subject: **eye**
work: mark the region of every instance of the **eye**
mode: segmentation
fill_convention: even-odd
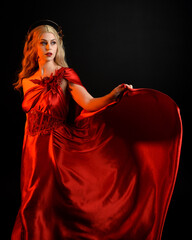
[[[51,45],[55,45],[56,43],[56,41],[52,41],[51,44]]]
[[[41,45],[45,46],[47,43],[44,41],[40,42]]]

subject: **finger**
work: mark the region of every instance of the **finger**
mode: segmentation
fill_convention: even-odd
[[[125,84],[127,88],[132,89],[133,89],[133,86],[131,85]]]
[[[128,84],[124,84],[124,83],[119,86],[122,88],[126,88],[126,85]]]

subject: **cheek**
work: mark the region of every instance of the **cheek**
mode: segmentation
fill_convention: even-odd
[[[44,54],[44,48],[40,46],[36,48],[38,49],[37,50],[38,56],[40,56]]]

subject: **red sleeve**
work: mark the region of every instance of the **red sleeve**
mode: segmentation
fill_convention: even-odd
[[[83,85],[79,77],[75,71],[71,68],[66,67],[62,67],[57,73],[58,79],[62,79],[62,78],[68,81],[68,83],[72,83],[77,84],[81,86],[83,86]],[[73,99],[70,93],[69,98],[69,110],[67,119],[67,123],[73,124],[76,117],[81,113],[82,109]],[[70,92],[70,90],[68,87],[68,92]]]
[[[76,72],[71,68],[65,67],[64,67],[60,69],[60,73],[62,77],[68,81],[68,82],[77,84],[83,86],[83,84],[82,84],[80,79]]]

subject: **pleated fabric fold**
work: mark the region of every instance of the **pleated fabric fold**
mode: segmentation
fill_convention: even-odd
[[[12,240],[54,240],[68,239],[107,240],[160,240],[165,219],[172,195],[178,170],[182,138],[182,124],[179,109],[175,102],[168,96],[158,91],[150,89],[136,89],[124,92],[121,98],[96,112],[88,112],[79,108],[70,98],[70,92],[66,96],[62,91],[59,85],[62,79],[82,86],[80,79],[72,68],[61,68],[51,77],[40,80],[34,80],[35,86],[25,94],[22,106],[27,116],[23,146],[21,170],[21,188],[22,200],[20,209],[18,213],[12,235]],[[67,120],[70,111],[74,111],[73,121]]]

